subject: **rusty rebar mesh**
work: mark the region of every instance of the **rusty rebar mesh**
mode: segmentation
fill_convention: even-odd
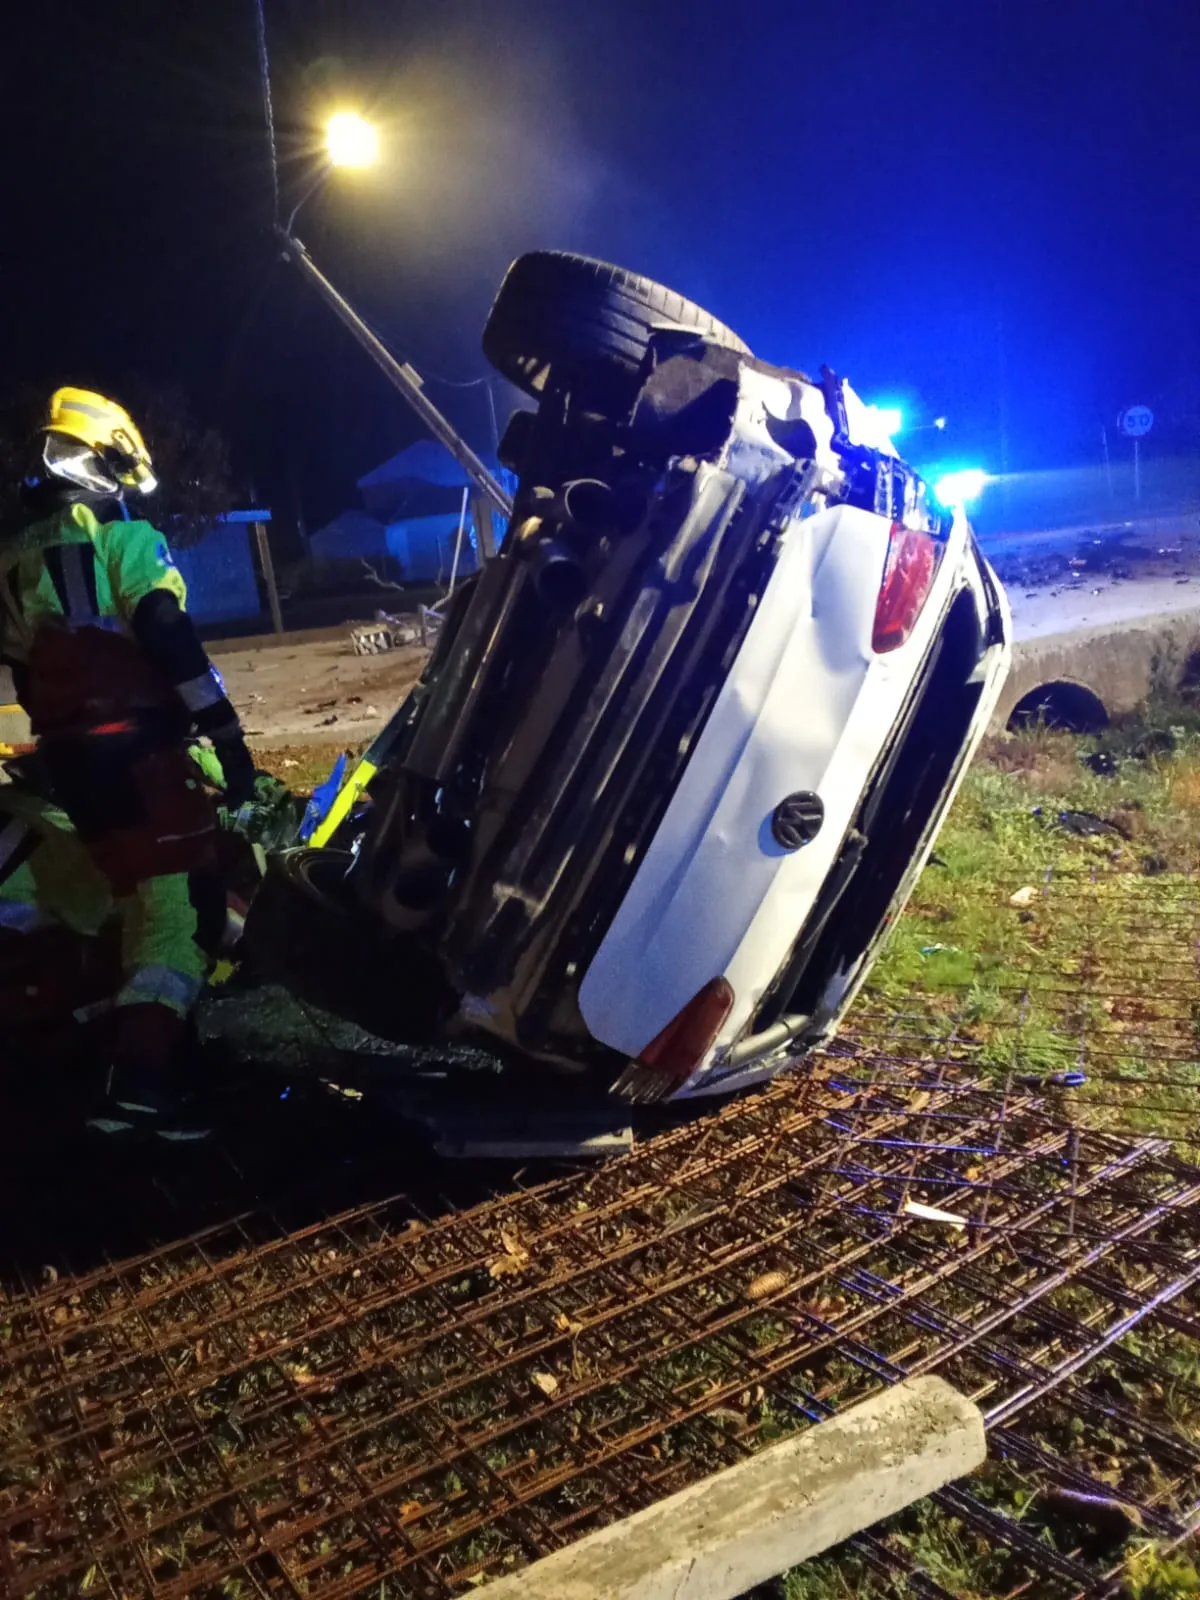
[[[1003,1593],[1082,1594],[1107,1576],[1112,1552],[1045,1536],[1003,1507],[1007,1478],[1086,1504],[1119,1501],[1151,1536],[1179,1540],[1200,1520],[1199,1392],[1184,1375],[1159,1385],[1158,1357],[1195,1339],[1200,1175],[1173,1157],[1168,1142],[1073,1128],[1028,1089],[991,1087],[948,1062],[915,1085],[896,1079],[896,1058],[848,1042],[812,1070],[658,1138],[613,1164],[420,1223],[401,1199],[365,1205],[292,1235],[249,1215],[140,1258],[8,1295],[0,1310],[0,1536],[7,1593],[44,1596],[445,1596],[548,1551],[910,1374],[936,1370],[981,1402],[994,1433],[992,1475],[944,1495],[940,1514],[987,1540]],[[904,1571],[904,1549],[875,1538],[862,1546],[869,1560]],[[964,1228],[905,1214],[913,1201],[970,1219]]]
[[[1021,963],[999,970],[984,958],[970,984],[937,986],[936,960],[931,963],[930,985],[917,994],[889,995],[882,985],[869,991],[854,1013],[855,1036],[864,1043],[896,1051],[898,1072],[908,1077],[924,1058],[938,1062],[947,1057],[996,1083],[1039,1084],[1060,1092],[1059,1109],[1086,1125],[1169,1138],[1182,1144],[1193,1159],[1200,1151],[1200,886],[1184,875],[1148,877],[1090,867],[1047,872],[1031,905],[1018,914],[1027,919]],[[1017,914],[1013,908],[998,909],[997,917]]]
[[[936,1370],[981,1403],[992,1433],[989,1468],[922,1508],[915,1524],[865,1535],[844,1558],[897,1593],[1071,1596],[1110,1592],[1134,1537],[1170,1547],[1200,1527],[1199,1174],[1184,1159],[1195,1139],[1197,894],[1191,882],[1081,874],[1049,880],[1033,912],[1023,967],[917,996],[869,990],[835,1046],[762,1093],[668,1132],[603,1167],[456,1206],[396,1193],[397,1157],[383,1141],[372,1181],[342,1182],[346,1142],[324,1127],[333,1171],[321,1178],[335,1211],[256,1200],[227,1139],[214,1159],[238,1180],[209,1194],[183,1169],[124,1199],[178,1218],[212,1217],[211,1226],[112,1265],[92,1240],[39,1281],[26,1252],[0,1284],[0,1593],[54,1597],[448,1596],[545,1553],[911,1374]],[[929,1550],[962,1552],[970,1585],[933,1563]],[[915,1202],[965,1221],[933,1221],[905,1209]],[[1077,1089],[1054,1082],[1063,1071],[1087,1076]]]

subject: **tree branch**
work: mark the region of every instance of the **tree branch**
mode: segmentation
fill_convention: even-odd
[[[362,558],[362,566],[370,580],[378,586],[384,588],[397,591],[404,591],[404,584],[382,578],[372,565],[364,558]]]

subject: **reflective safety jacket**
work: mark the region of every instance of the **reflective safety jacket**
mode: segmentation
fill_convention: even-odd
[[[77,503],[0,539],[0,659],[12,667],[17,695],[30,717],[35,735],[61,736],[155,725],[171,737],[184,735],[191,725],[204,735],[236,728],[237,719],[186,611],[186,587],[162,534],[147,521],[102,521],[87,504]]]
[[[47,926],[64,925],[79,935],[96,935],[114,909],[111,888],[90,857],[66,815],[46,799],[12,784],[0,785],[0,927],[28,933]]]

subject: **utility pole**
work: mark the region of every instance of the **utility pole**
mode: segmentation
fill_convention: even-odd
[[[281,222],[281,189],[270,75],[264,0],[254,0],[259,71],[268,148],[274,233],[282,245],[284,259],[292,261],[418,415],[435,438],[448,449],[482,497],[507,520],[513,507],[504,489],[440,410],[425,395],[420,375],[407,363],[400,363],[316,265],[292,231],[298,212],[338,165],[361,165],[375,159],[374,139],[370,149],[338,153],[331,141],[333,123],[341,121],[359,122],[362,133],[371,131],[354,115],[333,117],[326,135],[329,158],[294,205],[285,223]],[[484,535],[489,553],[494,551],[489,515]]]
[[[280,228],[278,233],[286,259],[293,262],[418,415],[435,438],[444,445],[464,470],[489,512],[487,533],[480,536],[494,547],[490,526],[490,512],[493,507],[506,519],[511,515],[511,500],[501,485],[449,421],[425,394],[420,376],[409,364],[399,362],[316,265],[301,242]]]

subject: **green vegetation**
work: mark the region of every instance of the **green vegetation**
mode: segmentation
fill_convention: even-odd
[[[1197,903],[1192,878],[1200,866],[1200,713],[1183,705],[1150,706],[1142,721],[1091,740],[1038,729],[989,740],[966,780],[928,865],[845,1031],[854,1038],[885,1037],[900,1016],[920,1019],[914,1037],[986,1075],[1030,1077],[1084,1069],[1087,1083],[1061,1092],[1060,1109],[1085,1123],[1166,1136],[1194,1158],[1200,1132],[1200,1073],[1189,922],[1183,944],[1172,947],[1172,919]],[[909,1562],[959,1600],[987,1600],[1021,1590],[1030,1575],[1008,1553],[928,1500],[873,1530],[873,1539],[901,1568],[894,1573],[845,1546],[787,1575],[787,1600],[898,1600],[910,1592],[902,1566]],[[1145,1360],[1154,1376],[1124,1389],[1121,1398],[1149,1420],[1200,1444],[1200,1357],[1190,1339],[1136,1328],[1115,1346]],[[971,1480],[973,1494],[1065,1554],[1088,1539],[1089,1529],[1029,1478],[993,1461]],[[1136,1513],[1102,1567],[1126,1560],[1121,1600],[1179,1600],[1200,1593],[1200,1568],[1190,1548],[1165,1549],[1138,1532]],[[1136,1470],[1123,1456],[1129,1442],[1064,1437],[1046,1442],[1112,1486],[1116,1504],[1124,1482],[1135,1501]],[[1117,831],[1074,833],[1058,821],[1061,811],[1088,813]],[[1096,754],[1112,757],[1107,775],[1084,764]]]
[[[250,738],[256,766],[282,782],[296,795],[307,796],[328,778],[342,748],[347,750],[347,771],[352,770],[367,746],[361,740],[343,747],[329,742],[302,743],[259,747]]]
[[[1040,730],[990,741],[967,779],[928,866],[875,972],[850,1031],[876,1029],[898,1013],[919,1013],[925,1037],[954,1041],[953,1053],[984,1074],[1026,1077],[1085,1070],[1088,1083],[1063,1095],[1063,1109],[1089,1123],[1188,1140],[1197,1126],[1196,1028],[1184,986],[1192,980],[1186,945],[1171,945],[1172,922],[1195,905],[1192,876],[1200,865],[1200,737],[1194,712],[1160,709],[1151,726],[1114,730],[1098,742]],[[1111,775],[1097,775],[1084,762],[1098,753],[1112,758]]]

